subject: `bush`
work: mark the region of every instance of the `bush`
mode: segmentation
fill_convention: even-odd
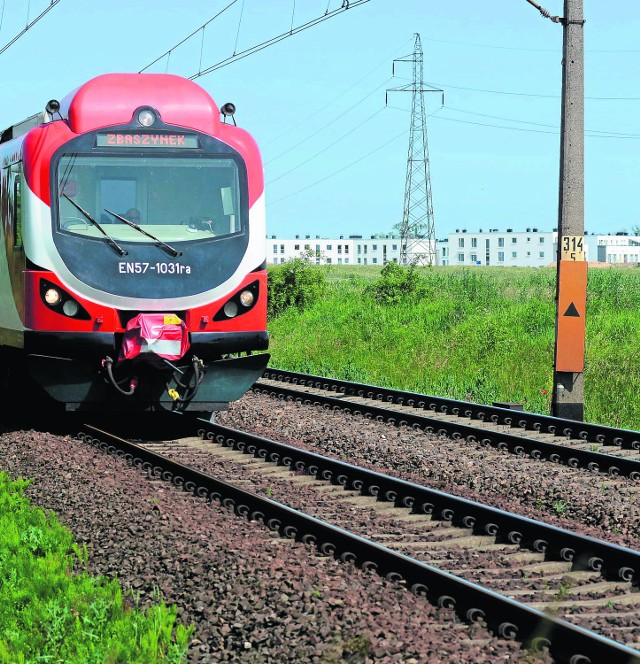
[[[414,266],[405,268],[394,262],[389,262],[382,270],[380,276],[366,291],[374,296],[376,300],[382,304],[395,304],[408,297],[420,294],[425,288],[424,280],[416,271]]]
[[[288,260],[287,262],[277,266],[269,267],[268,278],[268,317],[272,318],[281,314],[290,307],[295,307],[301,311],[314,304],[326,294],[327,282],[325,271],[318,266],[312,264],[308,258],[302,257]]]

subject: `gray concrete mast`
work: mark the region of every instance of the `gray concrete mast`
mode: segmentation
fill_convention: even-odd
[[[563,25],[562,95],[557,268],[557,304],[554,376],[551,410],[553,416],[583,421],[584,417],[584,365],[586,320],[587,264],[585,260],[584,231],[584,31],[583,0],[564,0],[564,17],[552,16],[534,0],[528,0],[544,17]]]

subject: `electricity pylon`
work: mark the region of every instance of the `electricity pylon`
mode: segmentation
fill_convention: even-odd
[[[423,80],[423,56],[420,35],[416,33],[413,54],[393,60],[393,72],[395,76],[395,62],[413,62],[413,80],[410,84],[386,90],[388,92],[403,91],[412,93],[412,105],[405,189],[403,218],[400,226],[401,246],[400,263],[406,265],[409,261],[409,256],[413,256],[413,262],[422,264],[432,265],[436,263],[435,225],[432,198],[424,94],[426,92],[441,92],[444,105],[444,91],[430,86],[425,87]],[[426,240],[427,251],[415,251],[418,246],[424,246]]]

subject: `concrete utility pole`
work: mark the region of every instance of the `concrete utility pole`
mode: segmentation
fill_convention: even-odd
[[[583,421],[584,417],[584,373],[587,275],[584,246],[584,37],[583,0],[564,0],[564,19],[562,97],[560,175],[557,271],[557,310],[554,382],[551,415]]]
[[[583,421],[584,417],[584,369],[587,273],[584,240],[584,37],[583,0],[564,0],[564,18],[553,16],[533,0],[527,0],[546,18],[563,25],[562,101],[557,268],[557,303],[554,372],[551,412],[553,416]]]

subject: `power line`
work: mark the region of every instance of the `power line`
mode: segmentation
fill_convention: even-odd
[[[454,89],[477,92],[495,94],[541,98],[550,98],[559,99],[561,95],[547,95],[496,90],[471,88],[434,83],[427,84],[448,89]],[[640,97],[613,97],[591,96],[585,96],[585,99],[594,100],[603,100],[610,101],[614,100],[633,101],[639,101]]]
[[[361,157],[328,175],[294,192],[273,201],[269,201],[269,206],[274,205],[286,199],[296,195],[325,181],[341,173],[374,154],[395,141],[409,133],[409,129],[404,129],[403,131],[392,138]],[[427,116],[432,117],[442,109],[440,108]]]
[[[552,132],[539,132],[557,134],[560,126],[492,115],[479,113],[449,106],[447,106],[446,110],[493,119],[548,128],[556,130]],[[584,135],[597,138],[625,138],[636,139],[640,138],[640,134],[635,134],[627,132],[616,132],[608,130],[595,130],[586,128]],[[515,130],[527,130],[517,127],[512,127],[501,125],[494,125],[475,123],[454,118],[449,118],[439,115],[438,119],[448,120],[454,122],[458,122],[500,129]],[[408,113],[409,111],[406,109],[389,105],[388,108]]]
[[[553,125],[497,116],[474,112],[447,106],[447,110],[461,113],[505,121],[531,125],[555,129],[559,131],[559,127],[557,125]],[[585,134],[599,134],[604,137],[617,138],[640,138],[640,134],[635,134],[609,131],[607,130],[599,130],[585,129]]]
[[[393,142],[406,135],[409,130],[403,130],[401,133],[361,157],[328,175],[296,191],[268,203],[271,206],[305,191],[341,173],[374,154]],[[427,116],[434,117],[438,120],[442,120],[499,129],[504,129],[518,131],[526,131],[537,133],[553,134],[557,135],[559,131],[552,131],[532,130],[523,128],[493,125],[468,121],[452,118],[448,118],[440,114],[443,109],[442,107]],[[592,137],[615,138],[640,138],[640,135],[616,135],[612,133],[601,136],[592,136]],[[386,106],[388,108],[405,112],[410,112],[405,109],[392,106]]]
[[[312,160],[349,136],[353,134],[353,129],[351,129],[333,142],[327,145],[321,150],[309,158],[290,169],[290,170],[267,182],[269,185],[296,170],[305,164]],[[359,123],[357,129],[363,126],[383,110],[383,108],[380,108],[365,120],[360,122]]]
[[[236,52],[235,47],[232,55],[204,69],[200,64],[197,72],[188,77],[191,81],[262,50],[289,37],[312,27],[338,14],[366,3],[371,0],[344,0],[339,8],[329,11],[328,6],[324,14],[296,27],[292,27],[286,32],[264,41],[240,52]],[[153,61],[141,69],[140,74],[161,60],[166,57],[168,61],[173,51],[202,31],[202,43],[204,43],[204,31],[207,26],[234,5],[239,0],[232,0],[228,5],[190,34]],[[236,37],[236,47],[240,26],[239,21]],[[242,12],[239,20],[242,21]],[[244,0],[242,6],[244,10]]]
[[[368,0],[344,0],[340,7],[331,11],[325,12],[325,14],[284,33],[253,46],[239,53],[235,53],[231,56],[188,77],[192,80],[198,78],[262,50],[270,46],[296,34],[312,27],[338,14],[370,1]]]
[[[326,129],[328,127],[334,125],[336,119],[333,119],[321,127],[313,133],[309,135],[305,138],[278,155],[265,162],[265,166],[275,161],[281,157],[287,154]],[[342,113],[342,117],[358,106],[372,95],[376,93],[380,88],[387,84],[390,79],[389,78],[368,94]],[[360,127],[366,121],[359,123]]]
[[[202,30],[204,34],[204,29],[212,22],[220,16],[236,3],[239,0],[232,0],[229,4],[221,10],[215,15],[189,35],[184,38],[170,49],[140,70],[140,74],[165,57],[170,57],[172,52]]]
[[[439,43],[449,44],[457,46],[468,46],[478,48],[483,48],[497,50],[505,50],[529,52],[544,52],[557,54],[561,49],[552,49],[525,47],[515,47],[486,44],[453,41],[433,38],[425,38],[424,41]],[[640,49],[585,49],[585,53],[591,54],[626,53],[640,53]]]
[[[270,201],[268,205],[274,205],[286,199],[296,195],[325,181],[335,176],[362,161],[403,136],[409,131],[404,129],[402,132],[383,144],[356,160],[350,163],[338,170],[321,179],[314,182],[305,187],[274,201]]]
[[[438,115],[436,119],[451,122],[487,127],[496,129],[518,131],[523,132],[548,134],[555,135],[559,135],[559,128],[552,125],[539,125],[555,129],[552,131],[545,131],[541,129],[530,129],[522,127],[512,127],[504,125],[497,125],[454,118]],[[634,139],[635,140],[640,139],[640,135],[636,134],[626,134],[597,130],[587,130],[585,132],[586,137],[595,138]],[[501,119],[514,122],[527,122],[525,121],[513,120],[487,115],[483,117]],[[397,110],[405,111],[405,109],[390,106],[390,108]],[[527,123],[530,124],[539,124],[537,123]]]
[[[287,135],[296,129],[304,125],[321,112],[325,110],[345,95],[345,92],[342,92],[326,104],[308,116],[298,124],[287,128],[286,132],[272,138],[265,143],[264,141],[262,145],[267,145],[280,140],[282,136]],[[348,86],[348,90],[352,90],[359,84],[384,64],[386,65],[391,54],[382,60],[372,69],[366,74]],[[405,46],[409,40],[406,41],[391,53],[395,53]]]
[[[61,1],[59,0],[51,0],[50,5],[41,12],[36,18],[29,22],[28,17],[29,6],[27,12],[27,24],[25,28],[13,37],[10,41],[0,48],[0,54],[4,53],[7,49],[11,46],[56,5]],[[3,3],[2,13],[4,16],[4,5]]]
[[[234,49],[233,53],[235,56],[237,47],[242,19],[244,12],[245,0],[243,0],[241,8],[237,31],[236,35],[236,39],[234,45]],[[204,41],[204,30],[203,32],[203,43]],[[201,68],[200,66],[199,69]]]

